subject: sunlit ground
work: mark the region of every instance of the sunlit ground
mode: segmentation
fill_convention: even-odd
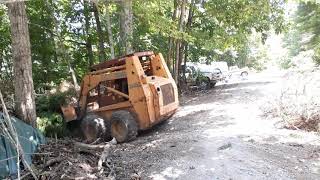
[[[276,149],[273,151],[272,146],[278,145],[301,146],[307,145],[320,146],[319,135],[316,133],[290,130],[277,127],[277,118],[266,119],[262,112],[261,108],[268,99],[278,96],[282,84],[279,78],[284,73],[275,69],[257,74],[251,74],[247,80],[236,78],[226,83],[219,84],[216,90],[220,96],[232,96],[221,100],[215,100],[216,96],[212,96],[212,100],[201,101],[192,105],[189,103],[181,108],[169,124],[171,124],[176,120],[181,120],[198,113],[206,114],[198,120],[192,121],[192,126],[197,131],[197,127],[205,127],[200,133],[204,140],[187,149],[181,149],[181,153],[187,156],[185,159],[175,161],[170,163],[167,168],[155,172],[149,177],[153,179],[179,179],[187,177],[191,170],[196,167],[195,172],[205,173],[203,177],[235,177],[238,172],[241,176],[249,178],[258,175],[262,177],[271,177],[274,170],[279,163],[289,163],[295,159],[304,162],[306,157],[298,157],[294,155],[287,154]],[[301,166],[290,167],[289,170],[303,172],[320,174],[320,169],[319,156],[317,158],[310,160],[311,166],[309,169]],[[249,148],[241,142],[245,142],[257,144],[256,149]],[[226,145],[227,150],[220,154],[215,148]],[[270,148],[266,152],[258,146],[260,144],[269,144]],[[279,162],[273,162],[275,159],[263,159],[268,156],[279,156]],[[276,174],[279,173],[286,177],[287,170],[280,168]],[[200,162],[194,162],[193,154],[199,154]],[[263,153],[268,154],[261,157],[246,151],[252,151],[256,153]],[[228,142],[232,142],[233,147],[228,147]],[[261,169],[266,175],[259,174]],[[218,89],[222,86],[231,88]],[[219,174],[226,171],[225,175]],[[233,84],[239,84],[233,88]],[[241,84],[251,84],[247,86]]]

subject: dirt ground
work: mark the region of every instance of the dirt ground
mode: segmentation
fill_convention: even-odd
[[[257,179],[320,179],[320,137],[315,133],[282,129],[277,126],[277,119],[273,119],[264,115],[261,108],[266,100],[276,96],[281,83],[281,75],[273,75],[259,74],[249,76],[249,80],[239,81],[235,80],[225,84],[221,84],[208,91],[200,91],[193,95],[184,96],[180,99],[181,107],[174,117],[150,130],[140,133],[137,139],[129,143],[118,144],[112,154],[112,158],[116,169],[117,179],[127,179],[138,177],[145,179]]]

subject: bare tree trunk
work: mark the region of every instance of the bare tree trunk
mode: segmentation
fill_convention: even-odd
[[[2,66],[3,66],[4,59],[2,55],[2,52],[0,52],[0,70],[2,70]],[[0,76],[1,78],[1,73]]]
[[[188,15],[188,19],[186,25],[186,32],[188,32],[189,33],[191,29],[193,17],[194,11],[195,0],[191,0],[191,3],[189,9]],[[188,55],[189,48],[188,44],[189,43],[185,41],[184,44],[184,65],[185,65],[183,69],[183,79],[186,80],[185,72],[186,70],[186,66]]]
[[[181,76],[183,71],[182,71],[181,67],[183,60],[184,62],[184,58],[185,44],[187,44],[183,41],[184,42],[180,42],[179,57],[179,67],[178,65],[179,69],[178,68],[179,75],[179,79]]]
[[[181,52],[181,40],[177,40],[176,49],[176,57],[175,76],[175,80],[178,86],[179,84],[179,72],[181,65],[181,63],[183,55],[183,48]],[[181,6],[180,11],[181,9],[179,24],[179,28],[178,28],[180,32],[183,32],[183,28],[185,24],[185,18],[186,6],[187,0],[181,0],[180,4]]]
[[[174,68],[173,65],[173,55],[174,41],[173,37],[169,37],[169,45],[167,59],[167,64],[169,68],[169,69],[172,73]],[[172,20],[175,21],[177,17],[178,5],[177,0],[174,0],[174,11],[172,16]]]
[[[121,40],[122,40],[122,50],[124,47],[124,52],[125,54],[129,54],[133,52],[132,44],[133,34],[133,26],[132,4],[132,0],[122,0],[120,4],[121,4],[121,7],[122,11],[120,17]]]
[[[180,40],[177,40],[176,45],[176,51],[175,55],[176,55],[175,61],[175,65],[174,69],[175,67],[174,74],[174,79],[177,85],[179,85],[179,63],[180,65],[179,60],[180,60],[179,56],[180,44]]]
[[[110,48],[111,54],[111,58],[114,59],[115,57],[114,43],[112,29],[111,24],[111,20],[109,10],[109,5],[107,1],[105,4],[106,8],[105,17],[106,26],[108,35]]]
[[[76,91],[80,90],[80,87],[77,81],[76,75],[74,70],[70,62],[70,60],[67,60],[68,64],[69,71],[71,74],[72,80],[76,90],[78,90]]]
[[[172,55],[173,45],[174,47],[173,43],[174,41],[172,37],[169,37],[168,46],[168,52],[166,62],[169,69],[171,73],[173,68],[172,67],[173,62],[172,57]]]
[[[36,112],[34,92],[34,88],[32,76],[32,70],[31,51],[29,34],[27,18],[24,2],[13,2],[7,4],[8,10],[8,14],[10,21],[11,30],[12,46],[12,51],[14,63],[14,76],[15,98],[15,112],[17,113],[18,117],[34,127],[37,127],[36,120]]]
[[[102,62],[106,60],[105,56],[104,47],[104,43],[105,39],[104,38],[104,34],[102,29],[100,20],[99,15],[98,4],[94,2],[92,4],[93,8],[92,8],[94,15],[96,23],[97,32],[99,44],[99,61]]]
[[[94,64],[94,60],[92,46],[91,39],[88,35],[86,42],[87,55],[89,64],[89,68],[90,67]]]
[[[84,33],[87,37],[86,42],[87,55],[89,63],[89,67],[91,67],[94,63],[93,51],[92,46],[92,40],[91,36],[89,32],[90,28],[90,21],[89,12],[90,14],[88,7],[89,4],[88,3],[86,0],[83,1],[84,5],[84,9],[85,23],[85,29]]]

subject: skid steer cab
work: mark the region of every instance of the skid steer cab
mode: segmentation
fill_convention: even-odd
[[[145,130],[150,128],[160,122],[167,119],[174,114],[179,105],[177,87],[161,53],[158,54],[149,51],[135,53],[119,58],[106,61],[91,67],[91,71],[83,77],[79,99],[76,106],[70,105],[61,107],[64,117],[67,122],[76,121],[80,122],[80,128],[85,139],[89,142],[95,141],[97,138],[108,140],[114,137],[119,142],[129,141],[135,138],[139,130]]]

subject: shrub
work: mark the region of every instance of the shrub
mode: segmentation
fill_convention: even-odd
[[[41,95],[37,97],[36,98],[37,113],[42,114],[40,113],[46,112],[44,113],[51,112],[61,113],[60,106],[68,104],[76,100],[73,98],[76,96],[76,92],[73,90],[69,90],[71,91],[61,92],[57,92],[53,94],[45,95]]]
[[[57,92],[53,94],[43,95],[36,97],[36,104],[38,117],[37,121],[38,125],[38,128],[46,135],[44,136],[53,137],[61,137],[69,135],[69,133],[66,127],[66,124],[62,116],[62,112],[61,111],[60,106],[63,105],[70,103],[75,100],[74,99],[76,93],[74,90],[72,90],[64,92]]]
[[[314,62],[318,65],[320,65],[320,50],[318,47],[315,51],[315,52],[312,58],[313,58]]]
[[[279,61],[280,68],[284,69],[288,69],[294,66],[293,62],[292,64],[292,59],[288,57],[284,56],[286,57],[282,57],[280,63]]]
[[[315,68],[314,70],[310,70],[301,72],[297,71],[292,71],[286,74],[281,91],[280,95],[275,99],[265,104],[269,104],[269,107],[264,107],[265,115],[272,115],[281,119],[285,127],[291,129],[301,129],[309,131],[320,131],[320,70]]]
[[[42,132],[43,132],[46,137],[56,137],[60,138],[69,135],[69,132],[66,127],[66,124],[61,114],[55,113],[50,112],[50,113],[41,113],[37,119],[38,129]]]

